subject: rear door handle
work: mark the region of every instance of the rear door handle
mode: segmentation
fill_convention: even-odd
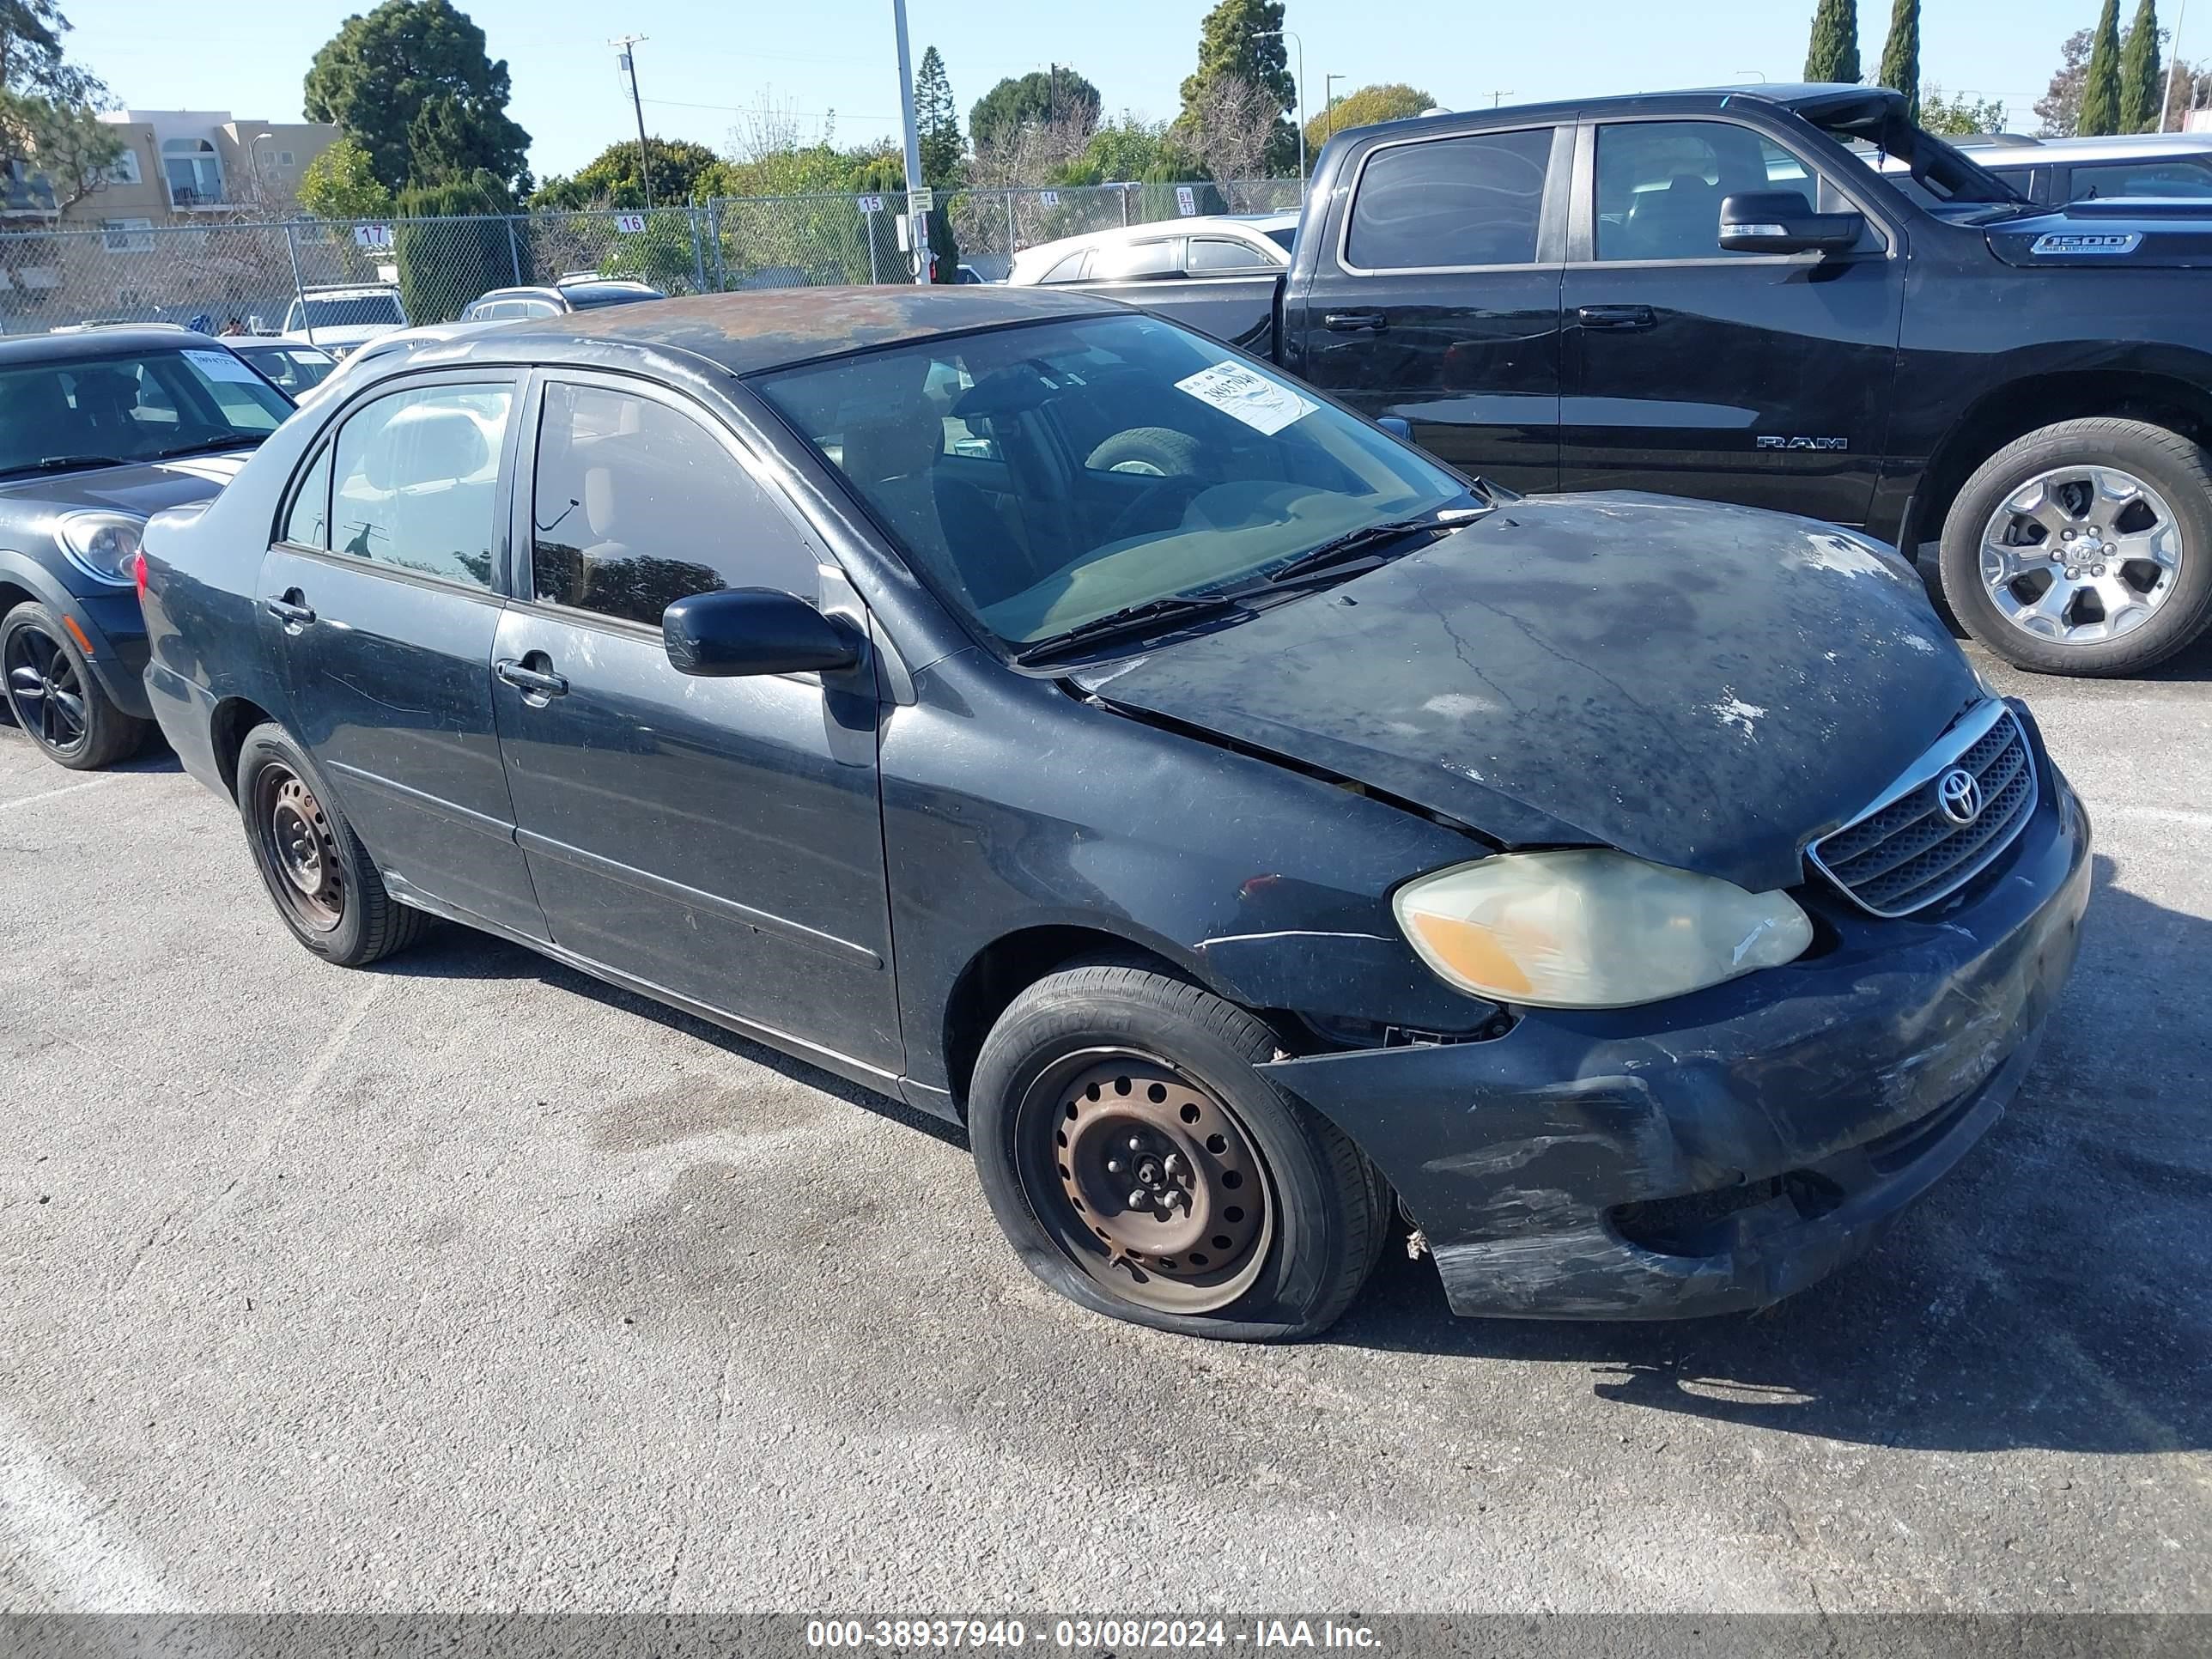
[[[1577,313],[1577,321],[1585,328],[1618,330],[1645,329],[1656,325],[1656,313],[1650,306],[1643,304],[1606,304],[1578,307]]]
[[[1331,331],[1349,332],[1366,331],[1382,331],[1387,328],[1387,318],[1379,311],[1360,311],[1324,313],[1323,325]]]
[[[495,665],[495,672],[499,678],[522,691],[528,696],[548,699],[566,695],[569,689],[568,680],[556,674],[532,668],[515,659],[501,659]]]
[[[285,597],[266,599],[264,602],[267,613],[290,627],[302,628],[313,624],[317,619],[314,611],[304,604],[294,602],[298,596],[298,590],[289,590]]]

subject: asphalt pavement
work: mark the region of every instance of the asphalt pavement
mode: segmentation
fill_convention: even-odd
[[[2039,1062],[2011,1112],[1875,1256],[1764,1316],[1650,1327],[1455,1321],[1427,1265],[1395,1257],[1325,1340],[1272,1350],[1196,1343],[1103,1322],[1032,1283],[995,1232],[958,1138],[816,1072],[491,940],[453,929],[378,970],[331,969],[289,940],[254,878],[234,811],[158,756],[90,778],[60,772],[0,728],[0,1610],[2212,1610],[2212,649],[2201,648],[2148,682],[2084,684],[1995,673],[2028,701],[2096,821],[2096,883],[2081,962]]]

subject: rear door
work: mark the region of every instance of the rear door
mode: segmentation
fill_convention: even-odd
[[[546,372],[535,392],[517,518],[530,529],[515,596],[500,621],[493,664],[498,728],[523,848],[556,945],[650,988],[895,1076],[901,1065],[877,781],[878,702],[872,671],[716,679],[680,675],[665,654],[660,616],[676,599],[727,587],[771,586],[852,613],[858,604],[812,532],[717,420],[688,399],[623,377]]]
[[[492,713],[491,656],[500,617],[519,379],[476,371],[412,380],[350,409],[308,460],[293,484],[280,538],[266,552],[258,580],[263,626],[283,669],[297,738],[306,744],[395,892],[422,895],[528,937],[544,938],[541,915],[514,832],[514,815]]]
[[[1858,248],[1836,256],[1729,254],[1717,246],[1721,202],[1731,193],[1790,189],[1826,211],[1866,206],[1774,137],[1742,122],[1702,117],[1606,122],[1586,127],[1577,159],[1575,217],[1564,289],[1566,359],[1560,486],[1565,489],[1638,489],[1771,507],[1850,525],[1865,522],[1887,438],[1904,290],[1903,234],[1870,213]]]
[[[1285,296],[1284,366],[1370,416],[1406,421],[1415,441],[1449,465],[1527,491],[1558,485],[1560,378],[1560,293],[1571,129],[1544,125],[1381,143],[1354,161],[1349,207],[1329,216],[1315,276]]]

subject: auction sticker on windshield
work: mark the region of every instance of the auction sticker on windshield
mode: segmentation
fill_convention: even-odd
[[[1175,382],[1177,388],[1206,403],[1264,434],[1273,434],[1319,407],[1289,388],[1235,362],[1223,362]]]
[[[213,380],[258,385],[261,377],[251,367],[227,349],[186,349],[182,355]]]

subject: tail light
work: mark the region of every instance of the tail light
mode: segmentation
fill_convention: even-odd
[[[143,604],[147,592],[148,584],[148,567],[145,555],[142,549],[132,556],[132,572],[137,592]]]

